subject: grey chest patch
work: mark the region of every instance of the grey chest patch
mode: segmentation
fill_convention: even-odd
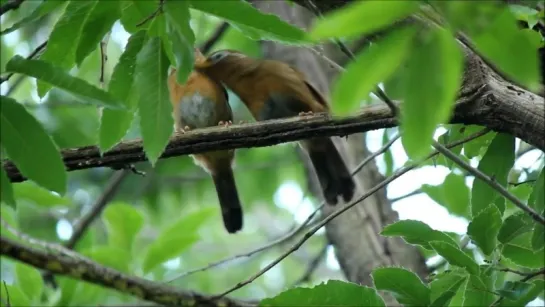
[[[218,125],[218,115],[216,110],[217,106],[215,102],[195,91],[192,95],[184,96],[180,104],[178,104],[180,119],[183,126],[188,126],[191,128],[201,128]]]

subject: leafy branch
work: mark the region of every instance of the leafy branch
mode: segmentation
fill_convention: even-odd
[[[0,236],[0,249],[1,255],[17,260],[37,268],[45,270],[55,274],[65,275],[71,277],[109,288],[150,301],[160,304],[172,306],[187,306],[191,305],[208,306],[249,306],[246,303],[232,299],[224,298],[220,300],[204,295],[188,291],[184,291],[137,277],[127,275],[85,259],[77,259],[63,255],[40,250],[35,248],[26,246],[4,236]]]
[[[236,285],[215,297],[220,298],[237,290],[252,282],[256,279],[264,274],[298,249],[320,229],[332,220],[375,193],[406,173],[418,167],[422,162],[439,154],[439,151],[435,151],[420,161],[414,162],[400,169],[387,178],[380,182],[372,188],[368,190],[358,198],[343,206],[334,211],[305,233],[301,239],[294,244],[294,245],[264,268],[249,278],[236,284]],[[488,133],[487,129],[486,129],[457,142],[453,142],[445,147],[450,148],[455,147],[462,143],[467,142]],[[360,164],[362,168],[365,163],[372,161],[372,160],[381,154],[381,149],[371,155]],[[360,168],[359,165],[356,169]]]

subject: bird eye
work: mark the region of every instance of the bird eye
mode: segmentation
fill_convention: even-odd
[[[227,53],[223,52],[219,52],[212,54],[210,57],[210,59],[214,64],[218,62],[227,56]]]

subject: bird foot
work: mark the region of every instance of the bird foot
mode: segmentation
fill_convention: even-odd
[[[313,111],[310,111],[306,112],[300,112],[299,115],[300,116],[302,117],[307,116],[313,115]]]
[[[191,130],[192,129],[188,126],[185,126],[179,130],[183,133],[185,133]]]
[[[219,121],[218,126],[228,127],[228,126],[232,125],[232,121],[228,120],[230,121]]]

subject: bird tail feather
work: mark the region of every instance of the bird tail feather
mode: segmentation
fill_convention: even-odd
[[[227,167],[216,170],[218,171],[212,175],[221,209],[223,220],[226,230],[230,233],[234,233],[242,229],[243,223],[243,213],[238,194],[232,169],[230,167]]]
[[[322,188],[324,197],[329,204],[333,205],[337,204],[337,200],[338,196],[342,196],[345,202],[350,201],[354,195],[355,187],[355,183],[348,169],[336,147],[330,138],[311,141],[318,146],[309,146],[308,150],[309,156],[313,165]]]

